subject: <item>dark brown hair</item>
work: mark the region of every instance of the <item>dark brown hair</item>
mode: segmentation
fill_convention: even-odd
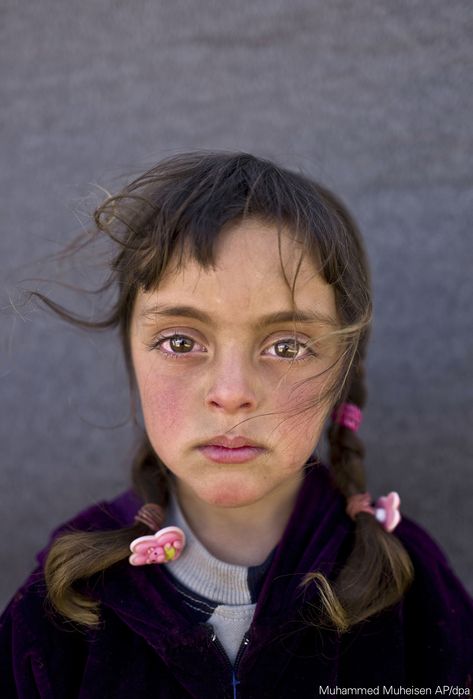
[[[311,410],[321,404],[332,409],[346,400],[363,408],[365,403],[364,360],[372,319],[371,283],[367,259],[359,230],[346,207],[333,193],[308,177],[247,153],[193,152],[167,158],[104,201],[94,213],[95,226],[66,249],[67,255],[106,235],[115,247],[107,280],[95,293],[116,289],[118,296],[109,314],[100,321],[89,321],[76,315],[38,291],[30,292],[56,313],[73,324],[92,329],[118,328],[121,336],[132,396],[137,393],[130,347],[130,324],[137,292],[156,289],[172,258],[185,265],[185,259],[193,259],[205,269],[215,266],[215,244],[224,228],[253,217],[291,234],[303,250],[297,269],[306,253],[327,283],[333,286],[340,326],[329,334],[336,335],[340,350],[324,391],[300,410]],[[412,564],[399,539],[384,530],[372,515],[362,512],[355,517],[354,545],[346,563],[332,583],[318,571],[308,573],[301,584],[313,582],[319,586],[322,609],[318,623],[329,623],[341,632],[400,600],[413,578]],[[150,531],[139,522],[134,526],[110,531],[65,533],[54,541],[46,559],[45,572],[49,601],[60,614],[87,627],[99,624],[99,604],[74,590],[74,582],[102,571],[130,555],[129,545],[133,539]],[[366,491],[363,445],[357,433],[332,422],[328,430],[332,479],[345,497]],[[132,486],[144,501],[167,506],[170,485],[169,472],[143,432],[132,466]],[[297,272],[291,285],[285,273],[279,248],[282,271],[293,301]]]

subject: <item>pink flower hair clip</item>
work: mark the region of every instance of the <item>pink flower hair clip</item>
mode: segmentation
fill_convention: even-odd
[[[400,498],[398,492],[392,491],[388,495],[379,497],[376,502],[374,508],[371,504],[371,496],[368,492],[356,494],[348,498],[346,512],[353,520],[359,512],[366,512],[373,515],[380,523],[386,531],[391,532],[394,530],[401,520],[400,507]]]
[[[130,547],[132,554],[129,558],[130,565],[138,566],[155,563],[160,564],[177,560],[184,549],[186,540],[184,532],[179,527],[173,526],[159,528],[164,519],[163,509],[155,503],[146,503],[135,516],[135,521],[145,523],[149,528],[158,530],[152,535],[138,537],[131,542]]]
[[[129,558],[130,564],[136,566],[154,563],[166,563],[176,560],[180,555],[185,545],[185,536],[183,531],[179,527],[171,526],[159,530],[154,535],[138,537],[130,543],[130,549],[133,553]]]

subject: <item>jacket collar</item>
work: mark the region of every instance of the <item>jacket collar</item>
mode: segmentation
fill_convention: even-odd
[[[276,550],[258,598],[252,625],[260,627],[262,637],[270,634],[272,628],[297,613],[302,604],[311,603],[317,596],[316,586],[299,587],[304,575],[310,571],[319,571],[330,578],[340,555],[349,541],[349,535],[353,530],[353,523],[345,513],[345,500],[332,483],[328,468],[320,463],[308,462],[305,467],[305,475],[286,528]],[[104,607],[113,610],[117,616],[135,632],[142,636],[161,653],[174,646],[181,646],[184,638],[194,644],[206,630],[197,628],[188,621],[181,610],[180,597],[168,576],[164,574],[159,565],[131,566],[127,559],[113,566],[99,576],[95,576],[86,583],[86,593],[99,600]],[[129,526],[143,502],[131,489],[106,505],[116,526]]]

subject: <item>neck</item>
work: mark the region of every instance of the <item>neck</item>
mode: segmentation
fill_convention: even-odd
[[[219,507],[200,500],[193,492],[183,486],[181,482],[176,483],[176,495],[183,514],[194,534],[208,551],[219,560],[236,565],[253,566],[261,564],[267,557],[279,541],[285,529],[293,509],[303,478],[303,473],[299,472],[289,483],[285,483],[284,488],[275,491],[261,501],[238,507]]]

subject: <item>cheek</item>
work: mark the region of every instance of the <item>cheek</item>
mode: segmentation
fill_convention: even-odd
[[[187,421],[187,412],[189,408],[189,393],[184,382],[169,379],[169,377],[155,376],[140,386],[140,392],[143,411],[148,430],[154,432],[167,432],[180,429],[183,421]]]
[[[299,386],[294,385],[278,392],[276,410],[279,417],[278,424],[279,435],[284,439],[289,446],[297,451],[320,436],[327,414],[328,406],[317,401],[320,394],[320,388],[317,381],[308,381]]]

